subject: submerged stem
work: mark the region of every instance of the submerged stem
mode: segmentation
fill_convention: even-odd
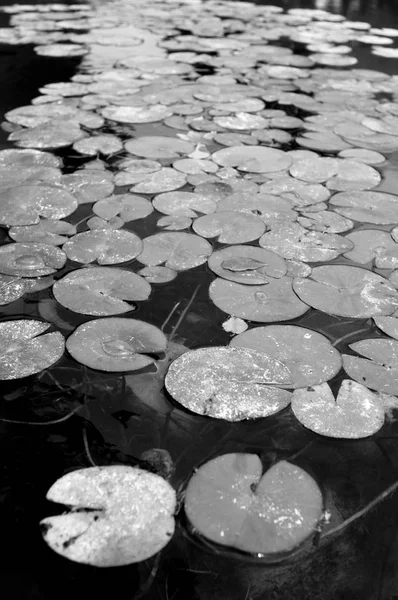
[[[48,426],[61,423],[66,421],[72,417],[73,415],[82,410],[83,406],[79,406],[63,417],[55,420],[44,422],[40,422],[22,421],[4,418],[0,416],[0,421],[5,423],[25,425],[40,426]]]
[[[369,328],[365,328],[352,332],[348,333],[334,341],[332,345],[335,347],[340,343],[345,340],[355,336],[361,333],[369,332]]]

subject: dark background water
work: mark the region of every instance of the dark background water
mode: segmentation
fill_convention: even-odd
[[[320,439],[298,425],[289,412],[258,422],[228,424],[189,414],[175,407],[169,398],[165,399],[153,379],[143,377],[142,384],[146,392],[146,404],[129,387],[128,378],[87,371],[66,357],[53,373],[56,380],[47,377],[24,380],[21,384],[2,382],[1,418],[38,422],[59,418],[84,401],[84,410],[66,422],[51,427],[0,423],[1,514],[0,530],[3,552],[0,561],[0,598],[6,600],[67,600],[91,597],[95,600],[136,600],[140,597],[155,600],[343,600],[398,600],[398,551],[396,495],[334,539],[317,549],[307,546],[299,556],[276,566],[264,566],[224,552],[217,553],[189,537],[180,526],[172,543],[166,550],[159,565],[156,558],[137,566],[100,570],[71,563],[54,554],[42,541],[38,525],[40,519],[57,510],[44,500],[49,485],[63,473],[76,468],[90,466],[90,459],[99,464],[134,464],[141,451],[160,446],[169,451],[177,467],[173,485],[181,486],[195,466],[213,456],[230,451],[259,452],[266,467],[277,459],[296,457],[297,464],[309,470],[328,492],[327,501],[344,520],[371,500],[398,477],[397,429],[393,424],[373,439],[353,442]],[[166,333],[171,332],[196,291],[195,302],[176,332],[174,342],[191,346],[228,343],[229,337],[219,326],[226,316],[208,301],[207,288],[213,277],[204,266],[184,274],[184,283],[179,279],[156,293],[151,301],[141,308],[138,317],[160,327],[176,302],[181,304]],[[0,113],[28,103],[45,83],[68,80],[78,67],[79,59],[51,59],[36,56],[32,46],[0,46]],[[398,0],[275,0],[271,3],[285,7],[319,8],[343,14],[349,19],[369,22],[376,27],[398,27]],[[311,311],[299,320],[302,325],[322,332],[333,341],[353,331],[352,324],[342,323],[340,319]],[[38,316],[38,301],[47,297],[46,292],[1,310],[3,319],[16,314]],[[395,73],[398,62],[372,56],[367,49],[357,48],[361,66]],[[58,313],[65,334],[83,320],[61,309]],[[355,322],[356,330],[367,330],[370,336],[378,335],[370,320]],[[147,591],[146,584],[159,566],[154,584]],[[6,133],[0,132],[0,147],[8,146]],[[0,14],[0,27],[7,24],[8,16]],[[149,234],[142,223],[142,236]],[[337,387],[341,377],[332,383]]]

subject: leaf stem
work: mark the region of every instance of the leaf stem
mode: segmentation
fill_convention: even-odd
[[[13,424],[40,426],[49,426],[67,421],[69,419],[75,414],[82,410],[84,406],[79,406],[63,417],[52,421],[42,422],[21,421],[0,417],[0,421],[3,422]]]
[[[201,284],[199,284],[195,289],[186,307],[181,314],[176,324],[172,330],[169,336],[169,341],[173,341],[172,340],[177,330],[183,321],[199,290],[201,286]]]
[[[361,333],[369,332],[369,328],[365,328],[352,332],[348,333],[334,341],[332,345],[335,347],[343,341],[344,341]]]

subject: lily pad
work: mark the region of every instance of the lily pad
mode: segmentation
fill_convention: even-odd
[[[176,504],[176,494],[172,487],[160,476],[138,468],[122,465],[113,465],[101,467],[91,467],[70,472],[58,479],[47,492],[47,500],[67,506],[70,510],[66,513],[45,518],[40,523],[46,543],[58,554],[73,561],[98,567],[115,567],[143,561],[154,555],[167,545],[174,532],[174,515]]]
[[[291,277],[283,277],[279,279],[270,279],[269,283],[264,285],[248,286],[218,278],[210,285],[209,292],[210,298],[218,308],[230,315],[257,322],[273,322],[289,320],[302,315],[308,310],[309,306],[300,300],[293,290]]]
[[[198,213],[207,214],[215,212],[217,208],[217,203],[213,200],[205,196],[198,193],[174,191],[176,192],[167,192],[156,196],[152,202],[155,209],[165,214],[183,216],[194,218],[198,217]]]
[[[148,266],[155,266],[165,263],[165,266],[176,271],[182,271],[193,268],[205,263],[212,252],[212,248],[211,244],[201,237],[196,235],[183,232],[163,232],[146,237],[143,241],[143,249],[138,258],[138,261]]]
[[[346,379],[342,382],[336,400],[331,389],[327,383],[294,391],[291,408],[296,418],[307,428],[321,435],[332,438],[359,439],[373,435],[383,426],[385,417],[384,407],[378,396],[363,385],[354,381]]]
[[[354,249],[344,254],[345,257],[360,264],[365,264],[374,261],[377,268],[398,268],[398,245],[394,240],[389,233],[381,230],[365,230],[355,231],[346,236],[353,241],[355,245]]]
[[[123,144],[116,136],[109,134],[103,134],[101,135],[84,138],[73,145],[73,149],[77,152],[84,155],[95,156],[98,154],[102,154],[107,156],[123,150]]]
[[[388,394],[398,395],[398,341],[387,339],[365,339],[349,345],[350,349],[365,357],[361,358],[357,356],[349,355],[343,355],[343,366],[348,375],[358,382],[374,390]]]
[[[25,148],[50,149],[56,149],[69,146],[86,136],[84,132],[75,121],[64,121],[60,122],[59,120],[49,122],[33,127],[26,129],[18,130],[10,134],[9,140],[15,142],[17,146]]]
[[[13,302],[23,296],[26,291],[26,287],[23,279],[21,279],[18,277],[6,275],[0,275],[0,306],[3,306]]]
[[[72,194],[65,190],[60,188],[44,185],[23,185],[0,191],[0,223],[11,226],[16,225],[31,225],[39,223],[40,217],[52,219],[60,219],[70,215],[76,210],[78,203],[76,199]]]
[[[186,175],[170,167],[165,167],[156,172],[148,174],[144,180],[134,185],[131,189],[133,192],[149,194],[157,194],[161,192],[166,192],[175,190],[182,187],[186,184]]]
[[[287,273],[287,267],[284,259],[276,254],[272,252],[254,246],[238,245],[213,252],[208,261],[209,267],[219,276],[225,279],[248,285],[259,285],[267,283],[270,278],[281,278]]]
[[[398,340],[398,318],[391,316],[380,316],[378,317],[374,317],[374,321],[378,328],[380,329],[389,336],[393,338]]]
[[[0,273],[11,275],[16,275],[22,277],[40,277],[52,274],[63,267],[66,261],[66,255],[62,250],[53,245],[37,243],[12,243],[0,246]]]
[[[160,329],[146,322],[128,318],[110,317],[90,321],[78,326],[66,342],[67,349],[73,358],[79,362],[93,369],[110,372],[139,370],[155,362],[155,358],[147,354],[159,353],[165,350],[167,343],[166,338]]]
[[[398,196],[388,193],[372,191],[351,191],[338,193],[331,198],[329,203],[332,209],[346,217],[361,222],[365,222],[375,224],[395,224],[397,221]]]
[[[141,123],[151,123],[159,121],[171,116],[174,112],[168,107],[161,104],[154,104],[148,107],[134,106],[108,106],[101,110],[102,117],[121,123],[132,123],[136,124]]]
[[[216,346],[187,351],[172,362],[166,375],[165,384],[168,391],[175,400],[194,413],[232,421],[265,417],[280,411],[290,403],[291,393],[272,385],[290,387],[291,377],[289,369],[281,362],[262,353],[249,349],[221,347]]]
[[[113,176],[109,171],[103,170],[85,170],[81,171],[76,171],[71,174],[64,175],[62,179],[63,186],[71,192],[75,197],[79,204],[93,203],[112,194],[114,189]]]
[[[57,245],[61,245],[67,241],[69,236],[76,234],[76,227],[70,223],[65,221],[48,219],[40,219],[39,223],[35,225],[19,226],[14,226],[9,229],[8,234],[14,241],[21,242],[36,242]]]
[[[153,283],[166,283],[175,279],[177,275],[177,272],[171,268],[159,266],[148,266],[138,271],[138,274],[145,278],[148,282]]]
[[[57,301],[63,306],[78,313],[99,316],[105,316],[119,314],[131,311],[133,307],[125,301],[140,301],[148,299],[151,292],[151,286],[146,280],[133,272],[122,269],[110,267],[100,267],[96,268],[85,268],[70,272],[60,280],[53,285],[53,293]]]
[[[364,318],[380,315],[390,315],[398,309],[398,292],[388,280],[370,271],[356,267],[341,265],[325,265],[313,268],[311,275],[307,278],[298,278],[294,280],[294,290],[301,299],[309,305],[326,313],[345,317]]]
[[[164,229],[168,231],[180,231],[189,228],[192,224],[192,218],[180,215],[175,215],[173,216],[167,216],[163,217],[157,221],[157,226]]]
[[[188,520],[197,531],[210,541],[256,555],[275,555],[293,550],[315,532],[323,511],[323,503],[322,494],[314,479],[305,471],[297,466],[285,461],[278,462],[262,475],[263,468],[259,457],[255,454],[235,453],[222,455],[209,461],[196,470],[189,482],[186,490],[184,507]]]
[[[154,160],[163,159],[172,159],[184,156],[194,151],[195,147],[192,143],[175,138],[163,136],[142,136],[137,138],[132,139],[125,142],[125,148],[127,152],[137,156]]]
[[[127,222],[145,218],[153,212],[153,208],[151,202],[145,198],[141,196],[133,194],[123,194],[119,195],[113,195],[98,201],[93,206],[93,212],[100,217],[106,220],[109,220],[119,215],[124,222]]]
[[[259,217],[267,224],[284,221],[295,221],[298,213],[294,210],[292,201],[288,199],[274,195],[259,193],[233,193],[217,203],[217,212],[232,211],[236,211],[254,215]]]
[[[100,265],[115,264],[131,260],[137,257],[142,249],[142,243],[139,237],[130,231],[109,229],[111,230],[96,230],[79,233],[72,237],[69,241],[64,244],[63,249],[69,259],[82,263],[90,263],[96,260]]]
[[[210,215],[205,215],[196,219],[193,224],[193,228],[196,233],[204,237],[209,238],[217,237],[219,242],[229,244],[240,244],[258,239],[265,232],[265,223],[258,217],[252,214],[236,211],[224,211],[214,213]]]
[[[23,378],[40,372],[56,363],[63,356],[65,345],[64,338],[60,332],[54,332],[41,335],[50,328],[50,324],[32,319],[18,319],[16,320],[4,321],[0,323],[0,380],[9,380]]]
[[[292,383],[287,387],[296,388],[301,388],[320,384],[329,380],[337,374],[341,368],[342,362],[340,354],[326,337],[317,332],[303,327],[291,325],[272,325],[264,327],[256,327],[235,337],[229,344],[233,347],[242,347],[254,349],[280,361],[289,368],[292,378]]]
[[[258,146],[253,147],[249,146],[232,146],[217,151],[212,154],[212,160],[219,165],[226,167],[235,167],[240,170],[252,173],[264,173],[281,171],[290,167],[292,160],[286,153],[280,150]]]

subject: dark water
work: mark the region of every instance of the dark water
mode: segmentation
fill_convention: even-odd
[[[134,378],[134,391],[131,377],[90,371],[66,356],[50,371],[38,376],[1,384],[3,400],[0,409],[0,532],[3,551],[0,563],[0,597],[5,600],[65,600],[85,598],[96,600],[191,600],[396,600],[398,596],[398,525],[397,495],[390,497],[342,532],[316,545],[317,539],[308,543],[298,554],[280,564],[269,565],[210,547],[189,535],[181,519],[174,539],[162,554],[137,566],[101,570],[69,562],[52,552],[44,543],[37,523],[44,517],[59,511],[44,499],[48,487],[64,473],[82,467],[119,463],[136,465],[142,452],[154,447],[168,450],[176,467],[171,482],[178,490],[198,465],[219,454],[241,451],[259,453],[265,468],[280,459],[290,459],[309,471],[326,491],[326,503],[343,521],[367,504],[398,478],[398,426],[391,423],[369,441],[331,441],[303,429],[288,410],[259,422],[228,423],[193,415],[176,406],[150,371]],[[228,344],[230,337],[220,327],[226,315],[208,301],[208,286],[214,278],[205,265],[187,272],[167,286],[156,285],[150,299],[131,315],[161,327],[175,308],[164,330],[174,343],[193,348],[203,345]],[[68,80],[78,67],[79,59],[51,59],[35,56],[32,46],[0,46],[1,113],[30,102],[44,83]],[[398,8],[396,1],[376,0],[296,0],[275,2],[284,7],[316,7],[346,15],[348,19],[369,21],[374,26],[398,27]],[[66,335],[86,319],[59,307],[47,289],[2,308],[1,317],[28,316],[51,320]],[[348,342],[379,335],[371,320],[345,320],[311,310],[300,318],[286,323],[296,323],[325,334],[333,342],[349,335],[337,347],[346,352]],[[359,49],[360,66],[392,72],[397,61],[387,61]],[[154,219],[134,224],[134,231],[143,238],[154,230]],[[340,373],[329,383],[336,390],[343,377]],[[7,134],[0,132],[0,147],[8,147]],[[73,215],[73,223],[83,218],[85,208]],[[76,263],[68,263],[60,276],[76,267]],[[62,421],[74,408],[79,410],[71,418]],[[44,425],[60,418],[60,424]],[[3,14],[0,27],[8,21]]]

